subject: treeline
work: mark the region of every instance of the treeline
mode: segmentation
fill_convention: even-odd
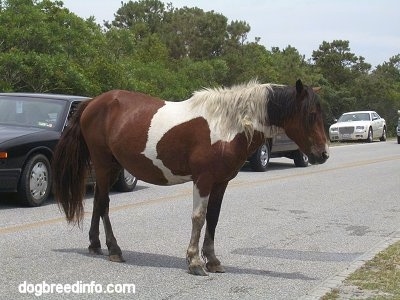
[[[312,54],[312,59],[308,60],[293,47],[266,49],[257,37],[254,41],[248,41],[247,36],[251,29],[246,21],[230,21],[222,14],[193,7],[175,8],[158,0],[144,0],[124,2],[114,15],[114,19],[98,24],[94,18],[83,19],[70,12],[61,1],[37,0],[0,0],[0,91],[65,93],[94,96],[111,89],[124,89],[140,91],[168,100],[177,101],[188,98],[196,89],[223,85],[228,86],[257,78],[262,82],[292,84],[299,78],[309,85],[322,87],[321,99],[323,103],[327,125],[331,123],[333,118],[346,111],[366,109],[375,110],[388,121],[388,134],[393,134],[400,102],[400,54],[395,55],[374,69],[363,58],[351,52],[349,40],[324,41]]]

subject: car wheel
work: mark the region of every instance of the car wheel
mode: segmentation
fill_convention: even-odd
[[[399,145],[400,143],[400,136],[397,136],[397,141]]]
[[[263,172],[267,170],[270,157],[270,148],[268,144],[269,143],[264,143],[263,145],[258,148],[256,152],[252,155],[249,161],[251,166],[252,170],[259,172]]]
[[[51,189],[51,170],[49,161],[45,155],[38,154],[31,157],[27,162],[22,172],[18,190],[18,198],[21,203],[28,206],[34,207],[39,206],[45,202],[49,196]]]
[[[296,150],[293,156],[294,162],[296,167],[307,167],[309,163],[308,156],[303,153],[300,150]]]
[[[383,128],[382,136],[380,137],[380,141],[386,141],[387,137],[386,131],[386,127]]]
[[[116,191],[121,192],[130,192],[134,190],[137,184],[137,178],[124,169],[120,174],[116,182],[113,187]]]
[[[372,128],[369,128],[367,140],[366,138],[366,142],[371,143],[373,142],[373,133]]]

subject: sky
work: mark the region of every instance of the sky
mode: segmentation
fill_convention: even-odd
[[[269,50],[273,47],[285,48],[289,45],[296,48],[307,60],[311,58],[313,50],[317,50],[323,41],[330,42],[334,40],[348,40],[351,52],[358,56],[364,57],[366,62],[374,67],[388,61],[391,57],[400,53],[400,1],[396,0],[202,0],[159,0],[165,3],[172,3],[174,8],[189,7],[197,7],[207,11],[213,11],[221,14],[228,18],[228,24],[232,21],[245,21],[250,25],[251,29],[248,35],[248,41],[252,42],[257,37],[261,38],[259,43],[263,45]],[[62,0],[66,8],[82,18],[95,17],[97,23],[101,24],[105,21],[114,21],[114,14],[121,6],[121,0]]]

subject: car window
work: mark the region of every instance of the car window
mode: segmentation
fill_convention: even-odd
[[[65,119],[65,124],[63,124],[63,130],[67,127],[70,120],[74,114],[77,110],[79,105],[81,102],[82,101],[73,101],[70,105],[66,120]]]
[[[373,113],[373,118],[376,119],[380,119],[380,117],[377,113]]]
[[[13,125],[36,127],[48,129],[52,129],[56,127],[61,117],[62,112],[65,105],[65,101],[52,101],[37,99],[25,99],[21,97],[16,98],[0,98],[0,124]]]
[[[338,121],[339,122],[344,122],[361,121],[369,121],[370,119],[370,114],[368,113],[355,113],[353,114],[345,114],[340,117]]]

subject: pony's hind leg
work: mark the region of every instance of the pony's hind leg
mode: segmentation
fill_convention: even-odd
[[[122,255],[122,252],[113,233],[112,227],[111,224],[108,213],[109,210],[108,207],[106,213],[102,216],[103,224],[105,229],[106,239],[106,244],[108,248],[109,252],[109,259],[114,262],[124,262],[125,260]]]
[[[218,184],[213,187],[209,200],[207,210],[206,219],[207,223],[204,241],[203,247],[202,251],[206,261],[206,267],[209,272],[216,273],[224,273],[225,271],[220,262],[215,255],[214,244],[215,230],[218,222],[223,196],[225,192],[228,182],[224,183]]]
[[[101,249],[101,245],[99,237],[99,228],[100,216],[100,212],[104,210],[104,208],[101,208],[100,205],[101,203],[98,201],[96,196],[97,192],[95,190],[95,195],[94,199],[92,216],[90,229],[89,232],[89,238],[90,244],[88,248],[89,249],[89,253],[92,254],[102,255],[103,253]]]
[[[109,193],[110,185],[115,182],[115,179],[121,171],[120,165],[114,162],[106,166],[103,165],[100,169],[99,164],[95,165],[96,177],[96,185],[94,199],[94,205],[92,217],[91,226],[89,233],[90,244],[88,252],[98,254],[102,253],[100,245],[99,234],[99,226],[100,218],[102,219],[105,231],[106,238],[106,242],[109,252],[109,259],[112,261],[123,262],[122,252],[118,244],[114,235],[109,217]]]

